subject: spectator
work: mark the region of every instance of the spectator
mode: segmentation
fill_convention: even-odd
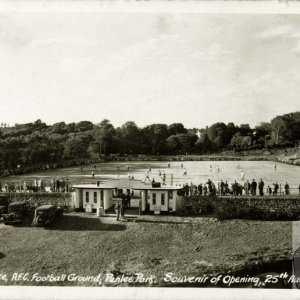
[[[221,180],[220,187],[221,192],[221,196],[224,196],[225,194],[225,182],[224,184],[223,180]]]
[[[289,190],[289,186],[287,182],[286,181],[285,188],[285,195],[289,195],[290,191]]]
[[[256,194],[257,184],[255,180],[253,178],[253,180],[250,187],[251,195],[255,196]]]
[[[244,189],[246,197],[247,196],[249,196],[250,187],[250,183],[249,180],[247,180],[244,185]]]
[[[259,193],[260,196],[263,196],[264,194],[263,190],[264,188],[264,183],[262,179],[261,179],[258,185]]]
[[[272,189],[268,184],[267,191],[269,195],[272,195]]]
[[[273,184],[273,186],[274,184],[273,195],[277,195],[279,187],[278,183],[276,182],[277,183]]]
[[[202,195],[203,187],[201,182],[198,186],[198,192],[201,197]],[[299,187],[299,194],[300,192],[300,185]]]
[[[115,206],[115,210],[117,215],[117,219],[115,220],[119,221],[120,214],[121,210],[121,206],[119,202],[117,202],[117,204]]]

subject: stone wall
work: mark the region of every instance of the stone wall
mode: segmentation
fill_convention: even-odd
[[[194,197],[188,197],[186,200],[188,205],[192,207],[192,211],[198,214],[214,213],[221,219],[245,218],[248,219],[300,219],[300,196],[279,196],[275,197],[271,196],[259,197],[261,196],[253,197],[245,197],[239,196],[231,197],[202,197],[196,196]]]
[[[9,200],[9,203],[13,202],[22,201],[28,201],[30,205],[37,206],[46,204],[50,204],[65,207],[65,206],[70,207],[72,207],[72,193],[47,193],[43,192],[45,193],[7,193],[9,194],[2,193],[2,195],[7,195]]]

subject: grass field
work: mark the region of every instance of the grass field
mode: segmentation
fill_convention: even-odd
[[[30,273],[30,278],[35,273],[44,276],[51,274],[56,276],[75,273],[81,276],[88,276],[111,273],[117,276],[141,273],[146,277],[155,276],[155,282],[132,285],[153,286],[163,286],[168,285],[163,280],[166,273],[171,272],[179,276],[187,275],[192,276],[233,273],[243,269],[247,266],[256,266],[260,263],[284,260],[289,257],[292,247],[292,222],[269,222],[234,220],[221,222],[214,218],[203,218],[156,216],[144,216],[125,223],[116,221],[110,217],[104,217],[100,219],[92,215],[73,213],[64,216],[53,228],[49,229],[30,227],[13,227],[0,224],[0,274],[7,274],[9,279],[16,272]],[[24,285],[98,285],[100,283],[62,281],[57,283],[22,281],[11,280],[4,282],[0,280],[1,285],[11,284]],[[107,286],[116,285],[124,286],[128,283],[113,283],[104,281],[100,284]]]
[[[153,178],[157,181],[161,181],[158,170],[166,172],[166,183],[171,184],[171,174],[173,174],[173,184],[179,184],[192,183],[196,184],[203,183],[210,179],[216,183],[226,179],[229,183],[234,181],[241,182],[241,170],[245,175],[245,180],[249,179],[250,181],[263,179],[266,187],[276,182],[283,185],[288,182],[291,189],[291,193],[299,194],[300,176],[300,170],[299,166],[294,166],[281,163],[276,163],[278,169],[274,170],[275,162],[265,161],[242,161],[238,162],[234,161],[189,161],[185,162],[170,162],[170,168],[168,168],[168,162],[113,162],[97,164],[95,169],[93,165],[84,166],[82,170],[78,167],[59,169],[16,176],[12,176],[3,178],[3,182],[8,181],[33,180],[37,177],[50,181],[51,178],[69,178],[71,183],[90,182],[112,178],[123,178],[128,177],[128,174],[133,174],[135,179],[144,180],[150,167],[149,178]],[[91,175],[93,171],[95,175],[94,181]],[[186,171],[187,175],[182,174]],[[183,169],[180,165],[183,164]],[[240,168],[237,168],[238,163]],[[210,165],[212,168],[210,172]]]

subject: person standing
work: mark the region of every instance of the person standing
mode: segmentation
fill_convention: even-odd
[[[130,206],[131,202],[131,198],[130,193],[127,193],[126,198],[126,207],[130,208],[131,204]]]
[[[203,188],[204,196],[208,195],[207,194],[207,191],[208,189],[206,184],[205,183]]]
[[[269,185],[267,188],[267,190],[269,195],[271,196],[272,194],[272,189]]]
[[[121,206],[122,204],[124,208],[126,205],[126,196],[122,191],[121,197],[122,201],[121,199]]]
[[[26,181],[24,181],[23,186],[23,191],[26,192],[27,190],[27,186]]]
[[[249,192],[251,187],[249,180],[247,180],[244,185],[244,189],[246,197],[247,196],[249,196]]]
[[[67,194],[69,191],[69,179],[66,179],[66,185],[65,183],[66,189]]]
[[[125,204],[123,201],[121,204],[120,210],[121,214],[121,218],[125,216]]]
[[[253,180],[251,184],[250,191],[251,189],[251,194],[252,196],[256,196],[256,194],[257,184],[255,180],[253,178]]]
[[[222,179],[220,185],[221,196],[224,196],[225,194],[225,185]]]
[[[289,190],[289,186],[287,182],[286,181],[285,188],[285,195],[289,195],[290,191]]]
[[[65,191],[65,181],[62,177],[61,180],[61,184],[60,191],[64,193]]]
[[[119,221],[120,214],[121,208],[121,206],[119,202],[117,202],[115,210],[117,215],[117,216],[116,220]]]
[[[201,197],[202,195],[202,193],[203,187],[201,182],[198,186],[198,192]],[[300,185],[299,187],[299,194],[300,192]]]
[[[260,196],[263,196],[265,194],[263,193],[264,183],[262,179],[261,179],[258,185],[259,193]]]
[[[57,177],[56,182],[56,189],[55,187],[56,192],[59,192],[60,190],[60,181]]]
[[[243,169],[241,172],[241,180],[244,181],[245,175]]]
[[[228,194],[229,190],[229,185],[227,181],[225,181],[224,188],[225,196]]]
[[[277,182],[274,184],[272,185],[274,185],[273,194],[274,195],[276,196],[278,192],[279,186]]]

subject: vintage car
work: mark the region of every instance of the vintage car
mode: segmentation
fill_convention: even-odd
[[[42,205],[35,209],[35,211],[32,225],[35,226],[46,226],[44,227],[52,226],[57,218],[63,215],[63,209],[57,207],[53,205]]]
[[[7,214],[8,208],[8,196],[2,195],[0,195],[0,218],[1,218],[3,214]]]
[[[0,206],[0,217],[1,219],[2,215],[7,213],[7,206]]]
[[[21,223],[27,218],[29,217],[30,208],[28,204],[24,201],[25,202],[14,202],[8,205],[8,213],[2,215],[4,224],[9,225],[11,225]]]

